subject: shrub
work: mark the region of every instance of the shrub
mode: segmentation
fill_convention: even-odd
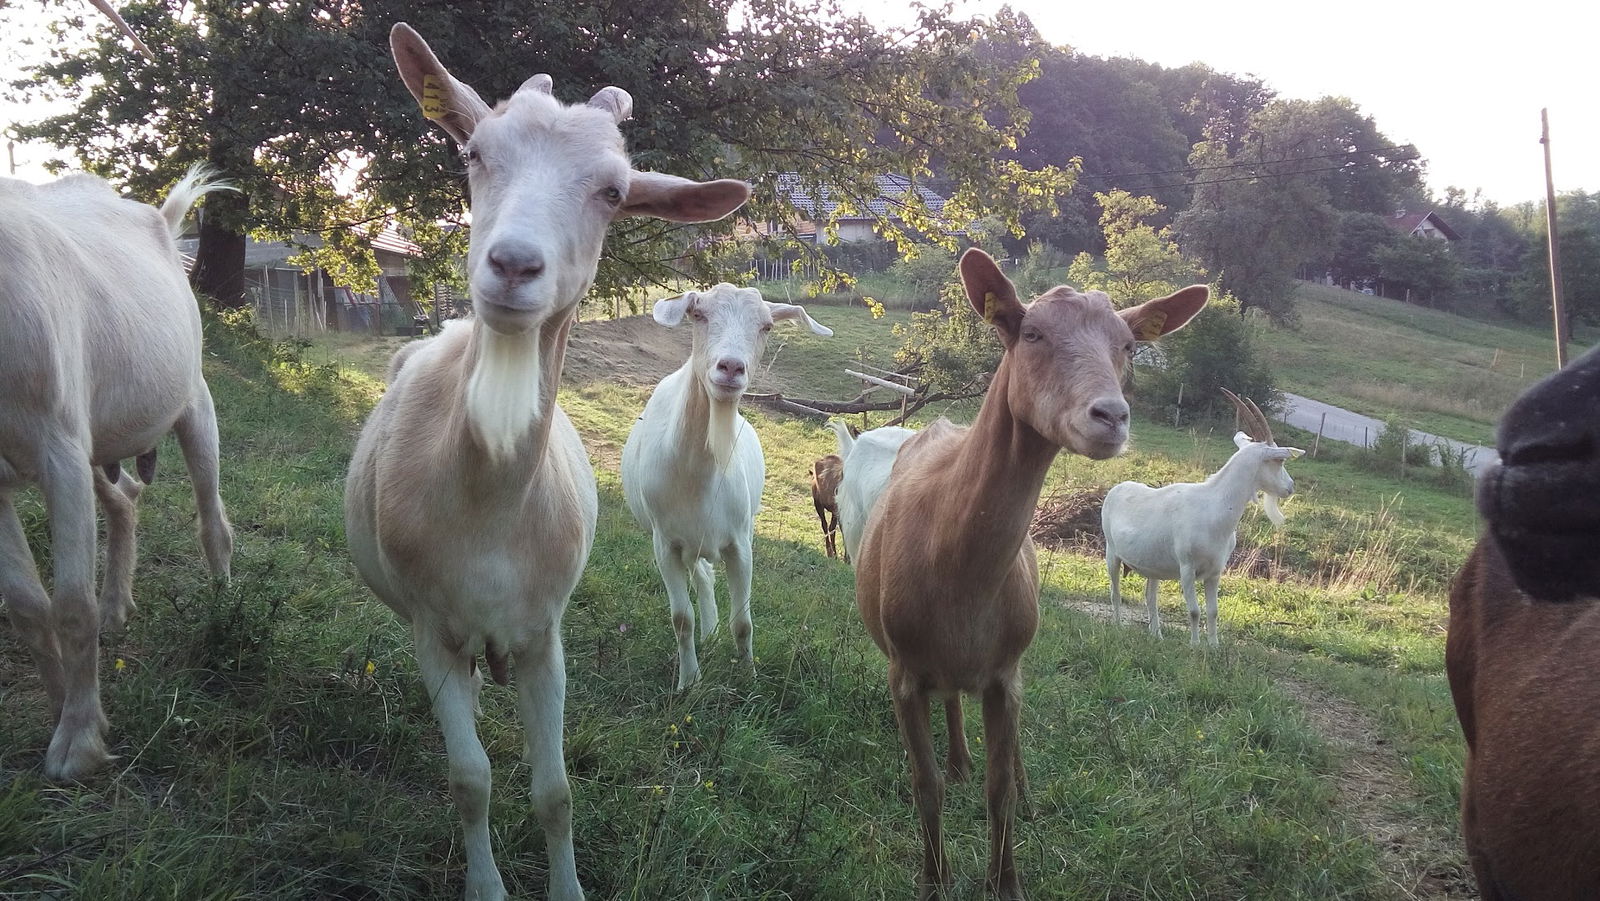
[[[1281,406],[1282,397],[1269,366],[1259,350],[1261,326],[1257,318],[1242,315],[1238,301],[1229,295],[1214,295],[1204,310],[1183,329],[1162,339],[1158,352],[1140,354],[1151,362],[1142,369],[1136,401],[1164,419],[1216,419],[1232,419],[1235,410],[1220,390],[1224,387],[1254,402],[1268,415]]]

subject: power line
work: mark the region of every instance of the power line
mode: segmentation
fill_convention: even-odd
[[[1177,169],[1102,175],[1091,173],[1082,173],[1082,177],[1104,180],[1122,178],[1129,178],[1239,168],[1338,157],[1345,157],[1361,154],[1375,155],[1395,150],[1407,150],[1416,155],[1403,159],[1386,160],[1385,162],[1402,162],[1420,158],[1412,144],[1400,144],[1376,148],[1351,150],[1324,154],[1290,157],[1279,160],[1270,161],[1239,162],[1209,166],[1194,166]]]
[[[1293,177],[1312,173],[1346,170],[1352,167],[1344,165],[1336,165],[1288,172],[1272,173],[1256,173],[1231,177],[1145,186],[1139,187],[1141,191],[1153,190],[1170,187],[1195,187],[1237,181],[1262,180]],[[1418,156],[1399,158],[1384,162],[1406,162],[1422,158]],[[1369,164],[1352,168],[1371,168]]]

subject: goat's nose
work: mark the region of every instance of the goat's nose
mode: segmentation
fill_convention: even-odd
[[[543,254],[537,247],[528,242],[512,240],[502,240],[494,245],[487,254],[487,261],[497,276],[508,281],[517,282],[532,280],[540,275],[545,267]]]
[[[1129,420],[1129,407],[1125,400],[1118,398],[1103,398],[1096,401],[1090,406],[1089,415],[1097,423],[1108,428],[1115,428],[1126,426]]]
[[[746,371],[746,366],[743,361],[730,358],[723,358],[718,361],[716,365],[717,371],[722,374],[734,377],[743,375]]]

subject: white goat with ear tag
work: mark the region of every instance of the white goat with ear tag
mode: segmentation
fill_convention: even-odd
[[[1124,566],[1145,577],[1150,633],[1161,636],[1158,600],[1159,579],[1179,579],[1187,603],[1193,644],[1200,644],[1200,612],[1194,583],[1199,579],[1206,593],[1209,644],[1218,647],[1217,612],[1220,577],[1236,545],[1238,523],[1251,499],[1260,499],[1267,517],[1278,527],[1285,521],[1277,502],[1292,495],[1295,487],[1283,464],[1303,453],[1300,449],[1276,445],[1266,418],[1255,404],[1222,389],[1238,408],[1246,430],[1235,434],[1236,453],[1203,483],[1180,483],[1154,488],[1132,481],[1116,484],[1105,496],[1101,513],[1115,622],[1121,623],[1120,577]]]
[[[688,319],[693,329],[693,348],[685,365],[660,382],[632,430],[622,453],[621,474],[626,501],[638,522],[652,534],[655,556],[670,600],[679,653],[678,689],[683,690],[700,679],[694,632],[695,613],[688,594],[691,575],[698,600],[702,640],[715,632],[718,614],[713,589],[713,563],[720,559],[726,567],[731,603],[730,626],[743,661],[753,667],[750,597],[753,533],[765,476],[764,458],[755,432],[738,414],[738,403],[749,385],[749,374],[761,360],[766,338],[776,320],[804,322],[815,335],[829,336],[831,330],[812,320],[801,306],[766,302],[757,290],[720,284],[709,290],[664,299],[653,305],[654,320],[672,328]]]

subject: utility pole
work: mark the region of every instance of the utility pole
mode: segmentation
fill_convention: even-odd
[[[1556,347],[1556,358],[1558,369],[1564,368],[1566,362],[1567,326],[1563,302],[1563,294],[1559,256],[1559,238],[1557,230],[1556,200],[1553,182],[1548,117],[1548,108],[1541,109],[1541,143],[1544,149],[1546,188],[1546,201],[1549,261],[1552,295],[1552,305]]]

